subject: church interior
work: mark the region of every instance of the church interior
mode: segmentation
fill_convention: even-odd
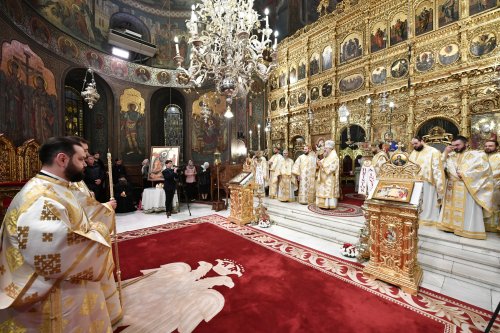
[[[237,326],[241,332],[383,332],[404,330],[410,332],[500,332],[500,288],[499,163],[490,162],[484,183],[477,188],[462,178],[462,169],[449,170],[443,154],[460,137],[466,138],[467,151],[485,152],[485,143],[497,142],[491,154],[500,155],[498,144],[500,130],[500,0],[81,0],[4,0],[0,2],[0,217],[3,221],[15,196],[40,170],[39,149],[50,137],[75,136],[86,140],[92,160],[87,166],[99,165],[102,184],[92,195],[104,204],[113,196],[119,200],[112,246],[117,284],[123,313],[113,324],[113,332],[230,332]],[[439,154],[439,166],[459,177],[466,200],[476,201],[481,213],[481,233],[474,228],[458,231],[419,219],[419,210],[430,195],[417,165],[415,137]],[[293,171],[307,148],[314,157],[313,178],[317,192],[328,155],[337,157],[332,195],[326,195],[326,207],[316,199],[299,201],[305,177]],[[169,160],[180,176],[170,212],[165,208],[164,171]],[[444,184],[440,219],[446,217],[445,208],[457,201],[447,172]],[[281,162],[291,160],[289,169],[276,174],[276,150]],[[388,162],[378,169],[373,158],[381,151]],[[281,200],[283,179],[292,179],[285,199]],[[490,191],[490,203],[481,203],[481,191]],[[400,191],[390,199],[388,192],[397,185]],[[0,308],[0,331],[6,327]],[[78,332],[70,323],[63,331]],[[258,165],[261,158],[266,162],[261,172]],[[437,180],[428,183],[437,188]]]

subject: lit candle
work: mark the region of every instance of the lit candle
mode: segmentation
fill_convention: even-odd
[[[273,46],[275,50],[277,47],[277,38],[279,34],[278,30],[277,32],[276,30],[274,33],[275,40],[274,38],[274,46]]]
[[[269,28],[269,19],[268,21],[269,9],[267,8],[266,7],[264,12],[265,16],[266,28]]]
[[[177,36],[174,37],[174,38],[176,53],[176,55],[180,55],[179,48],[179,41]]]
[[[199,34],[198,33],[197,21],[197,17],[195,11],[195,7],[194,3],[191,8],[192,8],[191,18],[190,22],[191,21],[192,34],[195,35]]]
[[[261,150],[260,135],[261,133],[260,128],[261,130],[261,125],[259,124],[257,125],[258,131],[258,148],[259,152]]]
[[[249,149],[252,150],[252,130],[249,130]]]

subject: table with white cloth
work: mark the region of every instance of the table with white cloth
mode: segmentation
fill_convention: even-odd
[[[165,212],[166,209],[165,204],[166,197],[165,192],[163,188],[147,188],[143,190],[142,199],[142,208],[144,213],[148,213]],[[175,192],[173,200],[173,213],[178,212],[179,204],[178,199],[177,192]]]

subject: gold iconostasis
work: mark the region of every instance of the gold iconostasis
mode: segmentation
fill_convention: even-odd
[[[278,45],[278,66],[272,74],[268,83],[268,107],[271,124],[271,144],[293,149],[297,140],[313,144],[320,138],[333,138],[339,145],[342,133],[348,126],[357,125],[363,129],[368,141],[385,141],[389,138],[406,143],[416,134],[423,135],[436,126],[443,127],[446,131],[471,137],[473,147],[480,147],[483,140],[500,136],[500,84],[495,83],[495,68],[500,72],[500,53],[497,41],[500,31],[500,0],[464,0],[382,1],[378,0],[354,1],[342,1],[331,13],[322,14],[318,21],[300,30],[292,36],[285,39]],[[347,122],[340,122],[338,112],[342,105],[346,106],[349,114]],[[392,108],[388,107],[390,102],[394,103]]]

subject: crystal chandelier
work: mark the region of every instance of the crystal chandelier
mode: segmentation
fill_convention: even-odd
[[[247,94],[253,81],[253,75],[257,74],[263,81],[267,81],[270,73],[276,65],[277,51],[277,32],[275,32],[274,44],[271,50],[271,41],[270,37],[273,31],[269,27],[268,10],[265,11],[265,27],[261,28],[259,16],[253,8],[254,0],[203,0],[192,8],[191,18],[186,22],[191,36],[188,42],[192,44],[189,70],[182,68],[183,57],[178,52],[174,58],[180,71],[177,78],[183,83],[193,82],[195,86],[199,87],[207,80],[213,80],[218,92],[225,96],[227,107],[229,111],[233,98],[239,94]],[[264,57],[265,53],[270,51],[271,61],[267,63]]]
[[[89,109],[92,109],[95,103],[99,100],[100,96],[97,91],[96,84],[94,77],[94,73],[92,69],[88,68],[85,74],[85,75],[82,88],[81,95],[83,97],[84,101],[88,103]],[[90,74],[91,81],[89,82],[87,86],[86,85],[87,79],[87,75]]]

